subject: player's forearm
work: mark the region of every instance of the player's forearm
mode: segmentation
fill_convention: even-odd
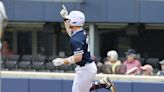
[[[68,35],[71,37],[71,32],[72,32],[69,26],[69,20],[65,20],[64,23],[65,28]]]
[[[66,29],[67,34],[71,37],[71,29]]]
[[[71,56],[67,58],[64,59],[64,64],[71,64],[80,62],[82,59],[82,55],[74,55],[72,56]]]

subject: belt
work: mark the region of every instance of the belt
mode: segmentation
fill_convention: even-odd
[[[78,65],[78,66],[83,67],[88,64],[92,63],[93,61],[92,62],[88,62],[82,65]]]

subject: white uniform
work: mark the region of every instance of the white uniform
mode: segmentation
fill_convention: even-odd
[[[0,31],[2,32],[3,27],[5,27],[7,23],[8,22],[4,22],[4,20],[7,20],[7,16],[5,10],[5,8],[2,2],[0,0]]]
[[[3,29],[7,24],[7,16],[5,10],[5,8],[2,2],[0,0],[0,50],[2,46],[1,40],[2,38]],[[2,63],[1,56],[1,52],[0,55],[0,70],[1,68],[1,61]],[[2,86],[1,83],[2,85],[1,80],[1,78],[0,81],[0,86]],[[6,21],[5,22],[5,20],[6,20]],[[0,90],[1,90],[1,89],[0,88]]]
[[[2,2],[0,0],[0,40],[2,35],[3,29],[7,24],[7,21],[4,20],[7,20],[6,11],[5,13],[5,8]]]
[[[76,73],[73,84],[72,91],[73,92],[89,92],[90,88],[92,87],[92,83],[95,77],[97,72],[97,68],[94,62],[87,64],[84,66],[83,67],[77,66],[75,70],[76,72]]]
[[[0,0],[0,35],[2,34],[3,30],[3,28],[7,25],[7,21],[4,20],[7,20],[7,16],[5,10],[5,8],[2,2]],[[0,46],[1,48],[1,43]],[[1,36],[0,37],[1,40]]]
[[[2,37],[3,28],[6,26],[7,22],[4,22],[4,20],[7,20],[6,12],[5,12],[5,9],[3,3],[0,1],[0,40],[2,39],[1,37]],[[0,49],[1,49],[2,45],[1,41],[0,41]],[[1,53],[0,53],[0,64],[1,64]],[[1,65],[0,66],[1,66]],[[1,68],[1,67],[0,68]]]

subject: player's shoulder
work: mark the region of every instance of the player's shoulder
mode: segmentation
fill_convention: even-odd
[[[83,40],[84,42],[86,38],[84,34],[84,31],[81,31],[77,33],[71,37],[71,43],[83,43]]]
[[[74,35],[75,37],[84,36],[86,35],[86,31],[84,30],[82,30],[78,32]]]
[[[73,37],[73,39],[72,37],[70,41],[72,45],[79,44],[83,44],[83,40],[82,39]]]
[[[3,5],[3,2],[1,0],[0,2],[0,7],[4,6]]]
[[[78,32],[71,37],[74,39],[84,39],[86,36],[86,32],[83,30]]]
[[[2,12],[3,14],[4,10],[4,5],[2,1],[0,1],[0,12]]]

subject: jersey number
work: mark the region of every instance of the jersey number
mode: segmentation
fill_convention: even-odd
[[[89,37],[88,35],[86,39],[86,43],[88,46],[87,51],[90,52],[90,46],[89,41]]]

